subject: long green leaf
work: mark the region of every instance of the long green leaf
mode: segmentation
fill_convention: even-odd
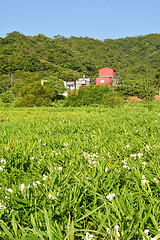
[[[4,232],[9,238],[10,239],[15,240],[15,239],[12,234],[9,230],[8,226],[6,224],[3,220],[0,220],[1,226],[3,228]]]
[[[44,212],[45,221],[47,229],[48,236],[50,240],[53,240],[53,236],[52,231],[50,226],[50,222],[46,209],[44,209],[43,214]]]
[[[86,214],[82,217],[75,221],[76,223],[84,219],[93,213],[96,212],[96,211],[104,206],[104,204],[102,204],[102,205],[92,211],[90,211],[90,212]]]
[[[17,225],[15,217],[15,213],[14,215],[13,213],[11,222],[15,235],[16,237],[17,235]]]

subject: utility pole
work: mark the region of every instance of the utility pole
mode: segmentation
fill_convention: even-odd
[[[13,86],[13,74],[11,74],[11,89]]]

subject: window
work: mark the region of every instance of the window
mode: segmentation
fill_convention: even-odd
[[[104,83],[104,80],[101,80],[101,83]]]

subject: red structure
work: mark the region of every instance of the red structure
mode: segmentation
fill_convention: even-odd
[[[114,70],[110,68],[104,67],[106,68],[99,69],[99,77],[96,78],[96,85],[103,85],[107,84],[109,85],[113,85],[117,84],[117,83],[119,79],[120,78],[116,76],[116,74],[115,70]]]

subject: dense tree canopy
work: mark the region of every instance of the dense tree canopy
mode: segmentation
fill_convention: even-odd
[[[159,59],[160,53],[160,34],[151,34],[143,36],[133,37],[128,37],[114,40],[110,39],[106,39],[103,41],[86,37],[76,37],[72,36],[68,38],[58,35],[53,38],[48,38],[42,34],[32,37],[15,31],[7,34],[5,38],[0,38],[0,93],[7,91],[12,87],[16,95],[20,95],[20,89],[24,87],[27,84],[44,79],[50,78],[53,86],[55,86],[55,92],[59,93],[63,90],[62,83],[63,80],[72,81],[84,75],[91,78],[91,82],[94,84],[100,68],[107,67],[113,68],[116,70],[116,74],[121,77],[121,83],[131,85],[135,84],[135,82],[140,82],[141,84],[145,84],[149,82],[156,87],[160,87]],[[10,77],[11,73],[13,77],[13,82]],[[60,86],[60,90],[56,88]]]
[[[26,36],[18,32],[13,32],[8,34],[5,38],[0,38],[0,73],[3,74],[13,73],[19,70],[34,72],[44,72],[49,71],[62,75],[63,81],[65,77],[61,72],[68,71],[73,74],[85,74],[91,77],[96,77],[98,73],[98,69],[107,66],[115,69],[119,75],[125,76],[137,74],[143,74],[148,70],[153,71],[159,68],[160,43],[160,34],[152,34],[144,36],[134,37],[129,37],[115,40],[109,39],[102,41],[91,38],[73,37],[67,38],[60,36],[56,36],[52,39],[40,34],[34,37]]]

